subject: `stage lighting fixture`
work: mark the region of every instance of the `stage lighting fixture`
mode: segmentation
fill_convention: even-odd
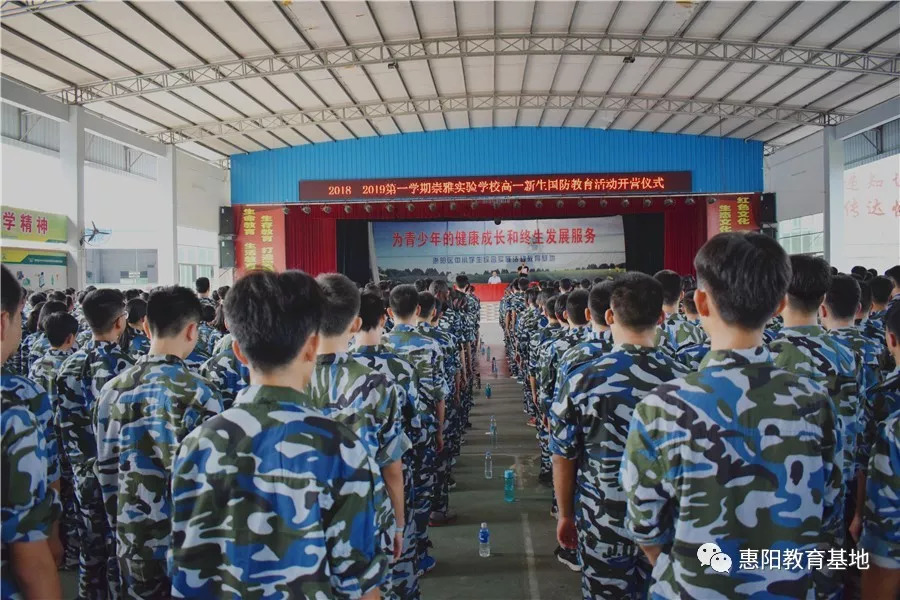
[[[643,206],[647,208],[651,207],[652,203],[652,200],[649,198],[645,198],[643,201]]]
[[[472,201],[470,207],[474,210],[478,208],[478,201]]]
[[[323,210],[324,213],[329,214],[330,214],[332,210],[330,206],[329,205],[325,205],[322,210]]]
[[[351,213],[352,209],[350,205],[349,204],[345,204],[344,207],[344,212],[347,214]]]
[[[674,205],[674,201],[671,197],[667,197],[664,201],[664,206],[669,207],[673,206]]]
[[[413,203],[409,203],[408,202],[407,207],[408,212],[413,212],[415,208],[415,206]]]
[[[584,199],[579,199],[577,204],[579,208],[584,208],[586,205],[586,203]]]
[[[564,202],[563,200],[559,200],[556,202],[556,206],[558,209],[562,209],[564,206]]]
[[[308,215],[309,214],[311,213],[311,208],[308,206],[303,206],[301,209],[303,213]]]
[[[707,202],[707,203],[711,205],[716,203],[717,199],[714,197],[708,197]]]
[[[495,221],[494,222],[495,226],[499,226],[502,222],[501,219],[497,218],[493,220]]]
[[[535,208],[540,209],[543,207],[543,203],[541,200],[537,200],[535,203]]]
[[[519,200],[515,200],[513,203],[513,207],[518,210],[521,206],[521,202]]]
[[[449,208],[451,211],[455,211],[457,209],[457,205],[455,202],[451,202],[449,206]]]
[[[366,204],[364,207],[365,212],[367,213],[371,213],[373,210],[373,208],[371,204]]]
[[[605,199],[601,199],[599,202],[599,206],[602,208],[606,208],[608,205],[608,201]]]
[[[693,206],[695,203],[695,201],[693,197],[689,197],[685,199],[685,204],[688,206]]]
[[[436,205],[434,202],[430,202],[432,203],[429,203],[428,207],[431,212],[434,212],[436,209]]]
[[[390,61],[387,65],[387,68],[391,70],[394,70],[398,68],[398,63],[395,61],[391,62]]]
[[[635,57],[631,56],[624,56],[622,62],[625,64],[632,64],[636,61]]]
[[[630,206],[630,202],[627,198],[622,200],[622,206],[623,208],[627,208]]]
[[[282,210],[284,215],[288,215],[290,213],[290,209],[288,206],[284,206]]]
[[[394,210],[394,205],[389,203],[385,206],[385,210],[389,213],[392,213]]]

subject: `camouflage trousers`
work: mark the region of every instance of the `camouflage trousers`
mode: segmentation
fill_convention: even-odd
[[[113,600],[120,597],[119,575],[115,549],[115,541],[109,526],[102,499],[99,483],[94,475],[88,471],[75,474],[75,493],[80,512],[79,529],[80,550],[79,557],[78,596],[79,600]]]
[[[144,560],[134,558],[138,551],[130,549],[118,557],[118,561],[121,577],[122,597],[137,600],[170,598],[171,593],[171,582],[168,575],[166,558]]]
[[[540,451],[540,469],[542,473],[549,472],[552,470],[552,465],[550,449],[550,434],[541,417],[538,416],[536,424],[536,437]]]
[[[417,457],[417,462],[420,466],[415,473],[414,523],[416,528],[417,548],[417,556],[419,560],[427,553],[428,539],[427,531],[430,518],[435,482],[436,441],[432,437],[428,442],[425,448],[421,450],[421,456]]]
[[[620,600],[639,600],[646,597],[649,584],[651,566],[640,548],[631,541],[606,528],[600,529],[588,519],[581,516],[578,520],[579,551],[582,567],[582,588],[583,598],[591,600],[605,598]]]
[[[393,564],[391,577],[392,585],[390,593],[384,596],[392,600],[417,600],[421,597],[418,585],[418,559],[417,550],[418,546],[417,531],[415,519],[409,517],[404,527],[403,546],[399,559]]]
[[[434,469],[434,484],[431,508],[433,512],[446,512],[449,504],[449,485],[450,465],[452,453],[451,444],[453,424],[456,419],[457,410],[450,402],[447,406],[443,433],[444,439],[444,448],[435,454]]]
[[[80,546],[80,511],[76,500],[74,480],[70,465],[61,452],[60,500],[62,505],[62,512],[60,518],[59,529],[64,551],[63,568],[77,568],[79,564]]]

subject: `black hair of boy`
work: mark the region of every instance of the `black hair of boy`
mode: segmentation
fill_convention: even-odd
[[[722,318],[727,324],[747,330],[760,329],[770,320],[784,297],[791,279],[791,264],[786,253],[777,241],[763,234],[728,232],[718,234],[705,243],[696,256],[694,262],[699,288],[711,296]]]
[[[216,314],[216,308],[206,302],[201,305],[201,321],[208,324],[212,322],[215,318]]]
[[[46,302],[42,302],[33,307],[25,322],[25,329],[28,334],[39,332],[39,327],[41,311],[45,303]]]
[[[147,324],[154,337],[168,338],[176,335],[186,326],[191,323],[199,323],[201,316],[201,304],[198,298],[190,289],[180,286],[170,286],[156,289],[152,292],[147,307]]]
[[[815,312],[824,300],[825,295],[830,288],[833,277],[828,264],[823,258],[804,255],[791,255],[790,260],[792,276],[788,289],[788,304],[793,308],[808,313]]]
[[[416,288],[419,292],[425,291],[426,287],[426,285],[424,279],[418,279],[414,281],[414,284]]]
[[[390,307],[395,316],[400,319],[408,319],[414,315],[418,306],[418,297],[419,293],[413,285],[407,284],[395,286],[391,291],[390,296]]]
[[[427,292],[420,292],[418,295],[418,305],[420,309],[419,316],[423,318],[428,319],[432,314],[436,307],[437,300],[434,294]]]
[[[586,278],[585,278],[581,280],[581,285],[582,289],[589,290],[591,289],[592,283],[590,279]]]
[[[61,312],[67,312],[67,307],[65,303],[54,300],[50,300],[42,305],[38,319],[38,331],[44,331],[44,324],[46,320],[50,315]]]
[[[15,313],[20,310],[23,292],[20,285],[10,270],[4,264],[2,267],[2,278],[0,278],[0,309],[10,315],[11,320]],[[32,298],[36,295],[32,293]]]
[[[893,334],[900,340],[900,303],[895,303],[893,307],[889,310],[887,312],[884,319],[885,331]]]
[[[870,281],[870,285],[872,293],[873,302],[883,306],[889,302],[894,285],[890,278],[883,276],[877,276]]]
[[[555,308],[557,319],[565,322],[565,313],[569,295],[568,291],[567,293],[562,293],[557,296]]]
[[[516,290],[524,292],[528,288],[529,284],[529,280],[525,277],[521,277],[516,280]]]
[[[142,290],[133,288],[125,291],[124,295],[127,301],[140,297],[141,291]]]
[[[545,300],[544,309],[548,317],[551,318],[556,319],[556,307],[558,296],[554,294]]]
[[[526,289],[525,293],[526,301],[532,304],[536,303],[539,294],[539,290],[535,287]]]
[[[588,307],[589,295],[589,291],[580,289],[570,293],[566,301],[566,311],[568,315],[569,323],[576,326],[581,326],[587,324],[586,311]]]
[[[465,274],[460,274],[455,277],[455,282],[457,287],[461,289],[465,289],[468,284],[468,278]]]
[[[872,298],[871,287],[869,281],[863,281],[857,280],[860,290],[860,309],[863,314],[867,314],[871,311],[872,303]]]
[[[230,290],[230,286],[224,285],[226,286],[220,286],[217,290],[219,297],[219,298],[222,303],[226,299],[228,291]]]
[[[656,276],[652,277],[643,273],[631,272],[618,277],[611,285],[610,304],[615,316],[616,323],[632,331],[641,332],[654,328],[657,324],[662,311],[665,295],[664,286]]]
[[[324,308],[324,298],[320,288],[314,279],[303,271],[291,270],[280,273],[259,270],[248,273],[232,285],[225,302],[225,316],[229,324],[230,331],[247,360],[254,369],[267,373],[274,371],[291,363],[311,336],[318,332]]]
[[[138,297],[130,300],[126,303],[127,320],[130,325],[138,326],[147,314],[147,302]]]
[[[66,297],[64,292],[60,291],[53,291],[48,294],[48,301],[52,300],[53,301],[60,302],[64,304],[66,303]]]
[[[610,307],[610,303],[612,286],[611,283],[605,282],[593,286],[590,290],[588,303],[591,313],[591,318],[593,322],[599,325],[606,325],[606,312]]]
[[[571,279],[567,278],[564,278],[559,281],[560,289],[564,292],[568,292],[572,291],[573,287]]]
[[[885,271],[884,275],[890,279],[891,279],[895,287],[900,287],[900,265],[895,265]]]
[[[682,301],[686,312],[693,314],[697,314],[697,308],[694,300],[694,296],[695,288],[687,289],[686,288]]]
[[[45,320],[43,324],[44,331],[52,348],[57,348],[63,345],[70,335],[77,335],[78,329],[78,322],[76,318],[67,312],[57,312],[48,316]]]
[[[317,276],[316,281],[321,288],[324,301],[324,311],[320,325],[320,332],[327,337],[333,337],[343,335],[359,313],[360,293],[355,283],[343,274],[335,273],[329,273]]]
[[[851,268],[850,274],[854,275],[858,275],[863,278],[867,278],[869,274],[867,268],[863,266],[858,265]]]
[[[673,305],[677,303],[681,295],[683,283],[681,276],[677,273],[671,270],[661,270],[653,276],[662,286],[664,304],[668,306]]]
[[[361,331],[370,331],[376,328],[385,314],[385,306],[380,292],[364,291],[360,296],[360,303],[359,316],[362,322]]]
[[[97,289],[87,294],[84,299],[82,305],[84,317],[94,334],[103,334],[109,332],[113,327],[117,319],[125,314],[125,300],[124,295],[121,291],[114,289]]]
[[[47,301],[47,294],[43,292],[33,292],[28,298],[28,302],[31,307],[34,307],[38,304],[43,303]],[[16,282],[18,286],[18,282],[16,281]],[[15,281],[15,278],[12,279]]]
[[[853,277],[848,275],[840,274],[833,277],[830,287],[825,297],[825,304],[828,310],[832,312],[835,317],[842,320],[854,318],[860,303],[861,292],[859,282]]]
[[[198,277],[195,282],[195,288],[198,294],[203,294],[208,293],[210,288],[210,280],[206,277]]]

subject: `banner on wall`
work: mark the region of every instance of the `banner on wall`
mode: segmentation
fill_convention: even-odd
[[[846,265],[836,265],[848,269],[853,265],[859,264],[874,268],[881,272],[900,262],[900,171],[896,155],[844,170],[844,217],[843,222]]]
[[[499,225],[489,221],[396,222],[380,221],[372,223],[377,268],[384,279],[411,281],[425,277],[452,277],[461,273],[468,274],[472,283],[486,283],[494,270],[507,282],[515,277],[518,266],[523,262],[529,266],[531,274],[550,279],[593,279],[625,265],[624,231],[621,216],[588,218],[503,221]]]
[[[239,274],[254,269],[262,269],[281,271],[286,268],[285,249],[285,224],[283,207],[256,207],[248,205],[236,206],[237,234],[235,248],[235,259]]]
[[[0,233],[3,239],[10,239],[40,242],[50,242],[65,243],[67,239],[67,219],[65,215],[8,207],[3,207],[0,217]]]
[[[50,289],[65,289],[67,285],[66,269],[67,265],[67,256],[66,252],[5,247],[2,250],[2,263],[9,268],[22,287],[28,290],[35,291]]]
[[[719,233],[735,231],[760,231],[756,216],[759,199],[759,194],[749,194],[732,198],[720,198],[714,203],[707,205],[707,230],[708,238],[711,238]]]

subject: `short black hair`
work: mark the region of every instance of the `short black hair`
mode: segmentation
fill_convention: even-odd
[[[270,372],[291,363],[311,336],[318,332],[324,306],[324,298],[320,287],[312,277],[300,270],[291,270],[280,273],[255,269],[234,283],[225,300],[225,314],[230,331],[247,360],[254,368],[264,372]]]
[[[872,298],[871,287],[869,281],[857,281],[860,288],[860,308],[863,313],[866,314],[871,311],[872,303]]]
[[[610,282],[605,282],[594,285],[590,290],[588,305],[590,309],[592,321],[600,325],[606,325],[606,312],[610,307],[611,289],[612,287]]]
[[[35,333],[39,330],[39,326],[41,310],[45,303],[46,302],[42,302],[32,308],[25,323],[25,329],[27,333]]]
[[[895,265],[885,271],[884,275],[892,280],[894,285],[900,287],[900,265]]]
[[[227,296],[228,291],[230,290],[230,286],[224,285],[226,286],[220,286],[217,290],[220,301],[223,302]]]
[[[419,292],[425,291],[426,287],[426,285],[424,279],[418,279],[414,281],[414,284],[416,288]]]
[[[77,335],[78,329],[78,322],[76,318],[67,312],[56,312],[48,316],[43,323],[43,329],[52,347],[57,348],[64,344],[70,335]]]
[[[210,280],[206,277],[198,277],[195,282],[195,288],[198,293],[207,293],[210,288]]]
[[[878,276],[877,270],[873,268],[869,268],[868,271],[868,273],[872,276],[870,277],[874,277]]]
[[[665,305],[672,305],[679,301],[683,287],[683,282],[681,276],[677,273],[671,270],[660,270],[653,277],[662,285],[663,293],[663,301]]]
[[[686,289],[683,297],[682,302],[684,306],[685,311],[693,314],[697,314],[698,312],[694,299],[694,295],[695,289],[691,287],[690,289]]]
[[[565,313],[569,295],[569,292],[559,294],[556,298],[555,309],[557,319],[563,322],[567,322],[565,318]]]
[[[144,319],[147,314],[147,302],[142,299],[141,297],[130,299],[126,304],[127,320],[129,324],[135,325]]]
[[[887,311],[884,321],[885,331],[892,333],[900,339],[900,303],[895,303],[890,310]]]
[[[419,316],[427,320],[432,316],[437,301],[435,296],[429,292],[420,292],[418,295],[418,305],[420,308],[420,312]]]
[[[831,283],[825,297],[825,305],[838,319],[846,319],[855,317],[860,300],[861,293],[860,286],[856,279],[848,275],[840,274],[833,277]]]
[[[823,258],[806,255],[792,255],[790,259],[792,276],[788,291],[788,303],[794,308],[808,313],[817,310],[824,300],[825,295],[830,288],[833,277],[828,264]]]
[[[397,318],[406,319],[414,315],[418,304],[418,297],[419,293],[413,285],[407,284],[395,286],[391,291],[390,296],[390,307]]]
[[[698,287],[710,295],[715,303],[721,316],[726,323],[746,329],[757,329],[762,327],[770,320],[784,297],[791,279],[791,264],[783,248],[773,239],[763,234],[729,232],[718,234],[705,243],[695,258],[694,264],[697,275]]]
[[[384,302],[380,293],[368,290],[361,293],[360,298],[360,303],[359,316],[362,322],[361,331],[370,331],[379,325],[381,319],[385,314],[385,309]]]
[[[566,301],[566,311],[568,315],[568,319],[571,324],[578,326],[586,324],[587,320],[585,312],[588,306],[589,296],[589,291],[579,289],[570,293]]]
[[[82,304],[84,317],[94,334],[103,334],[109,332],[113,327],[117,319],[125,313],[125,300],[124,295],[121,291],[114,289],[96,289],[85,296]]]
[[[539,291],[536,287],[532,287],[525,290],[525,296],[526,302],[530,302],[531,304],[535,304],[539,295]]]
[[[549,319],[550,318],[556,319],[556,313],[557,295],[552,295],[548,298],[547,298],[544,304],[544,309]]]
[[[450,287],[446,280],[440,279],[438,280],[431,281],[426,290],[432,294],[436,297],[445,293],[450,293]]]
[[[67,312],[67,305],[61,301],[51,300],[42,305],[38,319],[38,331],[45,331],[44,327],[47,318],[54,313]]]
[[[468,285],[469,281],[468,277],[464,274],[458,274],[455,279],[456,285],[460,288],[464,288]]]
[[[210,304],[206,303],[201,303],[201,321],[205,323],[210,323],[214,320],[216,315],[216,311],[215,307]]]
[[[125,291],[124,295],[127,301],[140,297],[141,293],[140,289],[132,288]]]
[[[47,294],[43,292],[35,292],[30,295],[28,299],[29,305],[33,307],[40,303],[47,302]],[[18,283],[13,276],[12,281],[18,285]],[[6,284],[4,280],[4,287]],[[12,285],[10,289],[13,289]]]
[[[883,305],[887,303],[890,299],[893,288],[893,282],[888,277],[882,276],[877,276],[870,281],[873,302]]]
[[[147,325],[154,336],[164,338],[174,336],[190,323],[199,323],[201,316],[201,304],[198,298],[190,289],[180,286],[169,286],[155,289],[151,294],[147,307]]]
[[[657,276],[652,277],[646,274],[638,272],[630,272],[616,278],[611,284],[611,298],[610,303],[615,316],[615,321],[624,327],[636,331],[645,331],[654,327],[658,323],[664,302],[665,293],[663,284]]]
[[[22,289],[12,272],[4,265],[2,267],[2,279],[0,279],[0,309],[13,317],[15,313],[21,310],[23,294]]]
[[[586,278],[583,278],[580,283],[582,288],[586,290],[590,290],[592,283],[590,279]]]
[[[529,284],[529,280],[525,277],[519,277],[516,281],[516,289],[520,291],[524,291],[528,288]]]
[[[320,325],[320,331],[325,336],[331,337],[344,334],[353,321],[359,315],[360,295],[359,289],[353,281],[341,273],[329,273],[320,275],[315,279],[321,289],[324,300],[324,310]]]
[[[869,274],[868,269],[863,266],[858,265],[851,268],[850,274],[854,275],[858,275],[864,279],[868,278]]]
[[[66,296],[64,292],[60,291],[53,291],[48,294],[48,300],[65,303],[66,301]]]
[[[567,292],[571,291],[573,287],[571,279],[567,278],[560,279],[560,288],[563,292]]]

